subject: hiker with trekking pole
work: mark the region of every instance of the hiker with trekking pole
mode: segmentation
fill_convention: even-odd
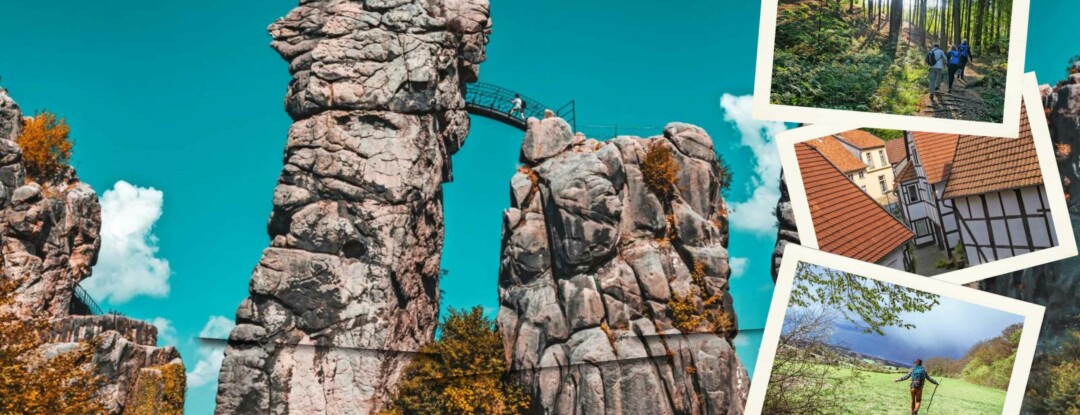
[[[936,390],[939,383],[935,380],[931,378],[927,371],[923,368],[921,359],[916,359],[914,367],[904,376],[894,382],[899,382],[904,380],[911,379],[910,385],[911,403],[911,415],[917,415],[921,406],[923,388],[925,380],[935,384],[935,388],[930,400],[930,404],[927,405],[927,412],[929,412],[929,407],[932,403],[933,395],[936,394]]]

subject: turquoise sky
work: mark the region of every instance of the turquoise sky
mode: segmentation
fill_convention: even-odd
[[[191,371],[205,355],[195,338],[214,316],[233,317],[237,304],[246,296],[250,273],[268,242],[265,229],[289,121],[281,105],[288,80],[286,65],[269,47],[265,26],[295,6],[296,0],[171,1],[159,2],[120,0],[96,1],[7,2],[0,14],[0,82],[28,113],[41,107],[68,117],[76,144],[74,163],[81,177],[102,194],[120,180],[162,192],[164,203],[153,230],[158,250],[150,255],[169,262],[168,294],[159,298],[143,295],[124,302],[105,300],[103,306],[137,318],[168,320],[174,329],[161,339],[177,344]],[[616,0],[530,2],[493,0],[494,32],[480,79],[516,90],[555,107],[576,99],[578,127],[591,136],[607,137],[618,124],[622,133],[657,135],[668,121],[694,122],[708,130],[736,176],[728,200],[737,203],[730,250],[743,270],[730,284],[743,328],[762,327],[772,289],[769,265],[775,235],[771,213],[775,183],[769,177],[777,165],[767,142],[755,141],[758,126],[745,124],[745,137],[726,118],[720,104],[725,93],[740,97],[752,93],[759,2],[656,2]],[[501,212],[508,204],[508,181],[515,169],[522,133],[484,119],[476,119],[464,149],[454,157],[455,182],[446,186],[447,237],[443,263],[450,272],[443,280],[444,306],[495,308]],[[1080,38],[1066,12],[1050,0],[1033,0],[1028,69],[1037,71],[1044,82],[1061,78],[1067,57],[1080,52]],[[212,383],[189,389],[188,413],[211,413],[215,391]],[[751,368],[756,360],[756,335],[739,340],[739,354]],[[759,153],[767,156],[760,165],[754,159]]]

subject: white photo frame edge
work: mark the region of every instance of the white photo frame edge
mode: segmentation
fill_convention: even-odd
[[[1045,311],[1043,306],[911,274],[898,270],[792,244],[788,244],[785,248],[763,335],[745,410],[745,414],[761,414],[770,376],[792,289],[797,263],[803,262],[851,273],[867,278],[903,286],[1023,316],[1024,320],[1021,337],[1013,367],[1002,413],[1012,415],[1020,413]]]
[[[929,277],[956,284],[965,284],[1075,256],[1078,252],[1062,184],[1055,160],[1054,152],[1042,105],[1042,100],[1036,75],[1032,72],[1024,75],[1023,101],[1028,110],[1029,121],[1051,212],[1054,228],[1058,241],[1057,246]],[[795,152],[795,144],[836,133],[866,127],[853,125],[830,125],[818,124],[784,131],[776,137],[781,164],[786,180],[801,245],[814,249],[820,249],[810,213],[807,195]],[[1019,117],[1019,107],[1015,113]]]
[[[811,124],[832,123],[841,120],[857,123],[864,128],[872,128],[945,133],[954,133],[962,131],[966,134],[1013,138],[1017,137],[1019,126],[1019,111],[1029,18],[1030,0],[1014,0],[1010,26],[1010,36],[1002,123],[942,119],[909,115],[897,115],[844,110],[779,105],[771,103],[771,85],[775,46],[775,38],[778,4],[779,0],[763,0],[760,15],[757,56],[751,115],[754,119]]]

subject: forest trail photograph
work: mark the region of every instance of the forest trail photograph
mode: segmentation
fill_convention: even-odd
[[[958,415],[1002,414],[1025,323],[1025,316],[826,267],[800,262],[795,268],[793,284],[768,382],[762,414],[918,414],[931,413]]]
[[[771,104],[791,106],[996,123],[1003,122],[1010,25],[1013,12],[1013,0],[780,0],[776,16],[774,55],[769,99]]]

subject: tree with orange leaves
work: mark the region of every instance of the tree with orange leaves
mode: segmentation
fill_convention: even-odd
[[[38,318],[22,319],[9,312],[0,312],[0,415],[104,414],[105,410],[95,395],[102,379],[91,371],[90,364],[93,353],[92,344],[78,343],[73,350],[48,350],[41,348],[39,340],[48,326],[48,321]],[[13,303],[14,288],[12,283],[0,284],[0,310]]]
[[[40,111],[33,116],[24,120],[22,132],[17,138],[17,142],[23,152],[23,160],[29,177],[43,183],[52,182],[67,166],[71,155],[73,144],[69,137],[70,128],[65,119],[48,112]]]

